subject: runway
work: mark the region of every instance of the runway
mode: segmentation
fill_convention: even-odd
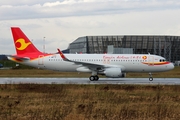
[[[17,84],[22,83],[46,84],[154,84],[171,85],[180,85],[180,78],[154,78],[154,80],[153,81],[149,81],[149,78],[119,78],[115,79],[111,78],[100,78],[99,81],[91,81],[87,78],[11,78],[3,77],[5,78],[0,78],[0,84]]]

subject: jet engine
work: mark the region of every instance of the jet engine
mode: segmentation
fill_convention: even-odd
[[[122,78],[126,76],[126,74],[124,73],[122,73],[121,68],[107,68],[106,70],[105,68],[104,74],[106,77],[113,78]]]

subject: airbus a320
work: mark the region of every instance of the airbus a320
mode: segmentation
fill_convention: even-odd
[[[28,38],[21,30],[19,27],[11,27],[12,34],[16,51],[16,55],[8,55],[8,59],[16,62],[19,63],[39,68],[59,71],[68,72],[86,72],[91,73],[90,77],[89,78],[90,81],[95,81],[99,80],[99,76],[97,75],[105,75],[106,77],[113,78],[122,78],[126,76],[126,73],[131,72],[145,72],[149,73],[149,80],[152,81],[153,79],[151,72],[162,72],[172,70],[174,67],[173,63],[169,62],[163,57],[157,55],[147,54],[63,54],[59,48],[58,52],[53,54],[44,53],[38,50]]]

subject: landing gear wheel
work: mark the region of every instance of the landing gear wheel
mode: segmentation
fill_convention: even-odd
[[[95,77],[94,75],[95,81],[97,81],[99,80],[99,77],[96,75]]]
[[[90,81],[94,81],[95,79],[95,77],[94,76],[90,76],[89,79]]]
[[[149,77],[149,81],[153,81],[153,77]]]
[[[91,81],[98,81],[99,79],[100,78],[96,75],[97,76],[90,76],[89,79]]]
[[[153,81],[152,73],[150,71],[149,76],[149,81]]]

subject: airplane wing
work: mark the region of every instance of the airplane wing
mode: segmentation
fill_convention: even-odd
[[[58,49],[58,52],[63,60],[65,61],[72,62],[76,64],[77,64],[87,67],[92,70],[102,70],[104,68],[114,67],[118,67],[120,66],[114,65],[100,64],[101,63],[96,64],[98,63],[89,63],[80,61],[76,61],[70,60],[59,50],[61,49]]]

